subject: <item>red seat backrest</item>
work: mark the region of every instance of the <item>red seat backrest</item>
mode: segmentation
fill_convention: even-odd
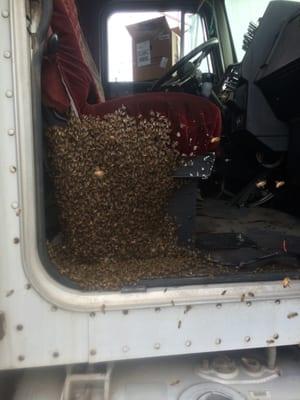
[[[87,46],[79,23],[77,8],[74,0],[54,0],[53,5],[53,14],[51,22],[49,34],[56,33],[59,38],[59,50],[53,55],[44,57],[42,69],[42,82],[43,100],[45,105],[58,111],[63,113],[67,111],[71,106],[76,113],[80,114],[82,109],[88,104],[96,104],[104,101],[104,97],[98,73]]]

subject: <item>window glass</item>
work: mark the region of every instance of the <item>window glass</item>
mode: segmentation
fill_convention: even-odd
[[[208,39],[204,18],[199,16],[198,14],[185,14],[185,25],[186,29],[184,39],[185,37],[184,53],[185,55],[198,46],[203,43]],[[210,55],[204,59],[201,65],[201,72],[212,72],[212,68],[211,59]]]
[[[249,23],[252,22],[257,23],[260,17],[262,17],[267,7],[271,0],[253,0],[249,1],[241,0],[225,0],[226,7],[230,26],[236,51],[237,55],[238,61],[241,61],[245,53],[242,48],[244,35],[247,31]],[[300,1],[298,0],[291,0],[294,1]]]
[[[118,82],[149,81],[158,79],[166,73],[170,67],[176,63],[182,56],[188,53],[197,46],[207,40],[206,30],[204,20],[197,14],[184,13],[184,35],[181,34],[181,23],[182,13],[179,11],[171,11],[169,12],[121,12],[115,13],[108,18],[108,77],[110,82]],[[211,71],[211,62],[208,57],[201,65],[201,71],[206,72]],[[184,39],[182,44],[182,35]]]

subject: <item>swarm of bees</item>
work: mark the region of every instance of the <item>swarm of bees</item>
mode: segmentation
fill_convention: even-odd
[[[64,242],[72,254],[80,260],[91,262],[103,258],[149,258],[158,254],[167,255],[175,245],[175,226],[166,215],[165,208],[168,200],[174,188],[172,173],[177,164],[178,154],[170,142],[170,122],[159,114],[152,113],[149,119],[129,117],[124,107],[115,112],[102,118],[86,116],[81,119],[73,118],[66,127],[55,127],[49,131],[50,155],[57,200],[60,211],[61,226],[63,230]]]
[[[170,138],[171,128],[169,120],[161,114],[152,112],[148,117],[132,117],[127,114],[126,107],[122,108],[102,118],[90,116],[85,116],[80,119],[72,117],[67,126],[50,128],[47,135],[49,146],[49,158],[59,211],[62,234],[62,241],[49,246],[50,255],[62,274],[69,276],[84,288],[113,288],[132,283],[144,277],[175,276],[196,274],[195,259],[199,257],[195,252],[177,247],[176,225],[166,213],[168,202],[178,184],[171,175],[179,164],[179,154]]]
[[[198,251],[177,246],[177,226],[167,213],[168,201],[178,186],[178,182],[172,177],[174,170],[181,164],[176,142],[172,143],[171,125],[168,119],[159,113],[151,112],[147,118],[143,116],[135,117],[129,115],[123,107],[104,117],[85,116],[80,118],[72,117],[67,125],[51,128],[47,133],[50,167],[55,190],[56,201],[59,211],[61,231],[61,239],[49,243],[49,255],[59,272],[85,290],[108,289],[118,289],[123,286],[132,285],[143,279],[162,278],[174,278],[198,276],[212,277],[217,274],[235,273],[230,268],[215,264]]]

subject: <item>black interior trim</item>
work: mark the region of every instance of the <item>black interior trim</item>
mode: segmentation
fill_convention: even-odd
[[[156,279],[142,280],[138,282],[137,287],[151,288],[162,287],[170,287],[183,286],[196,285],[219,284],[224,284],[248,282],[281,281],[287,277],[296,280],[300,279],[300,272],[296,273],[289,270],[284,273],[262,273],[258,274],[248,273],[238,273],[230,275],[223,275],[217,276],[213,278],[209,277],[201,277],[162,279],[163,278]],[[134,288],[130,286],[126,288],[126,292],[131,290]]]

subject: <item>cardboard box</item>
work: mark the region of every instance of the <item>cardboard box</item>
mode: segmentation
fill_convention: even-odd
[[[153,19],[127,26],[127,29],[132,38],[133,66],[133,81],[142,81],[158,79],[166,73],[170,67],[178,61],[180,52],[180,38],[178,28],[177,31],[170,29],[165,17],[162,17]]]

